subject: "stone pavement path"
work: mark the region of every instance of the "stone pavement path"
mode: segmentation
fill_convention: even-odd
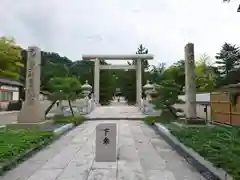
[[[108,106],[100,106],[94,109],[90,114],[86,115],[86,117],[90,119],[93,118],[98,118],[105,119],[103,118],[110,119],[118,118],[121,119],[132,118],[136,118],[140,119],[145,117],[145,115],[140,111],[139,107],[135,106],[128,106],[124,104],[118,104],[120,105]]]
[[[92,121],[86,122],[82,125],[76,128],[40,152],[11,171],[8,172],[4,177],[0,177],[1,180],[199,180],[204,179],[181,157],[149,127],[140,121],[129,121],[125,120],[115,121],[110,121],[118,124],[118,155],[119,159],[117,162],[105,163],[94,162],[95,154],[95,131],[96,125],[104,121]]]

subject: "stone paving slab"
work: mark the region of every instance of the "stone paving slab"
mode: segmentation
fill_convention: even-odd
[[[145,117],[145,115],[140,111],[139,107],[135,106],[117,105],[119,106],[100,106],[95,108],[90,114],[86,115],[86,118],[92,120],[90,119],[99,120],[110,120],[129,119],[140,119]]]
[[[155,134],[154,130],[149,127],[140,121],[133,121],[122,120],[118,121],[110,121],[112,123],[116,123],[118,127],[117,147],[118,149],[118,162],[95,162],[95,129],[98,123],[104,123],[109,121],[92,121],[86,122],[82,125],[76,128],[45,149],[7,173],[4,177],[0,177],[0,180],[97,180],[95,179],[102,180],[198,180],[205,179],[183,160],[162,138]]]

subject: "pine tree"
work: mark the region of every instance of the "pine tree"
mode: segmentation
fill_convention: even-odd
[[[226,77],[229,73],[239,67],[240,63],[240,54],[239,47],[235,46],[237,45],[232,45],[228,43],[224,43],[220,52],[219,54],[218,52],[216,56],[215,56],[217,60],[216,63],[218,67],[219,71],[219,73],[223,76],[221,77]]]
[[[129,71],[125,77],[125,85],[123,90],[123,94],[129,103],[131,103],[131,104],[136,102],[136,71],[131,71],[133,70]],[[144,76],[145,74],[145,69],[146,71],[149,67],[149,65],[148,60],[144,60],[144,59],[141,61],[142,65],[142,86],[146,84],[146,77]],[[141,43],[137,50],[136,54],[148,54],[148,50],[149,49],[145,48]],[[129,65],[136,65],[136,61],[138,60],[133,60],[132,62],[128,62]],[[144,96],[145,95],[143,91],[142,96]]]

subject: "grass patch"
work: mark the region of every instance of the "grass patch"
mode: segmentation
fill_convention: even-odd
[[[161,115],[162,116],[148,116],[143,119],[143,120],[146,124],[151,125],[154,123],[169,124],[172,122],[176,120],[176,118],[170,111],[166,109],[165,111],[164,109]]]
[[[54,135],[53,132],[41,131],[37,129],[19,129],[1,128],[0,131],[0,164],[3,165],[8,164],[20,158],[29,151],[35,148],[40,146],[45,143],[51,141]]]
[[[54,119],[54,123],[57,124],[68,124],[72,123],[76,126],[77,126],[83,123],[86,119],[84,116],[67,116],[69,117],[60,116],[62,117],[58,116],[60,117],[55,117]]]
[[[40,149],[44,147],[51,142],[55,138],[53,130],[48,131],[44,131],[38,128],[23,129],[15,128],[0,128],[0,175],[2,175],[5,171],[10,169],[12,168],[20,162],[24,160]],[[85,121],[85,117],[79,116],[81,117],[54,117],[54,120],[55,124],[65,125],[64,124],[72,123],[77,126]]]
[[[169,126],[169,129],[173,135],[177,137],[182,143],[191,148],[197,152],[203,157],[213,163],[215,167],[222,168],[232,176],[235,180],[240,180],[240,127],[226,127],[222,126],[206,127],[185,127],[181,128],[176,126]]]

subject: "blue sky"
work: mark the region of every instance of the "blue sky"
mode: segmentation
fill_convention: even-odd
[[[188,42],[193,42],[195,45],[196,59],[206,52],[214,60],[214,55],[219,51],[221,46],[225,41],[231,43],[240,45],[240,14],[236,10],[240,1],[234,0],[230,3],[223,3],[219,0],[131,0],[49,0],[34,1],[32,0],[0,0],[0,36],[12,36],[16,39],[17,43],[24,47],[31,45],[37,45],[42,49],[46,51],[53,51],[68,57],[72,60],[80,60],[82,54],[121,54],[135,53],[139,44],[143,43],[156,58],[150,62],[155,65],[161,62],[165,62],[169,65],[184,57],[184,45]],[[115,64],[120,62],[115,60]]]

